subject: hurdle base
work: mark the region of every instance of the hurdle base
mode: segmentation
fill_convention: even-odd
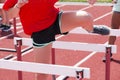
[[[4,51],[11,52],[17,52],[16,49],[4,48],[0,48],[0,51]],[[30,47],[28,47],[24,49],[21,50],[21,53],[23,53],[33,48],[31,45]]]
[[[21,50],[21,53],[23,53],[32,49],[34,47],[31,46],[29,47],[28,47],[24,49]]]
[[[11,52],[16,52],[16,49],[4,48],[0,48],[0,51],[4,51]]]

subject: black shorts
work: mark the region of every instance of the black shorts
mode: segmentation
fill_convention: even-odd
[[[48,28],[44,30],[36,32],[34,32],[31,36],[31,37],[33,40],[33,46],[36,47],[41,47],[45,46],[54,41],[55,41],[55,35],[59,34],[63,34],[65,33],[61,33],[60,27],[59,24],[59,18],[62,13],[58,14],[58,15],[55,22]],[[66,31],[66,33],[67,33],[67,32]]]

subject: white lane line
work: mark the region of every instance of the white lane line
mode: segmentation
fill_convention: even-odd
[[[111,12],[113,11],[109,12],[93,20],[94,22],[107,16],[113,13]]]

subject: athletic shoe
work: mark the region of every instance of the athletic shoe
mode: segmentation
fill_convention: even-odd
[[[1,23],[0,27],[1,31],[4,27],[4,25],[3,27]]]
[[[102,61],[105,62],[106,62],[106,57],[103,57]],[[110,60],[114,59],[112,57],[112,52],[110,55]]]
[[[11,28],[10,30],[11,26],[5,25],[1,25],[2,31],[7,32],[11,30]]]
[[[93,30],[92,34],[93,33],[104,35],[109,35],[110,31],[110,29],[104,25],[94,25]]]

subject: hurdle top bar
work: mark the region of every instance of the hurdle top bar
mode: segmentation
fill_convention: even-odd
[[[52,48],[62,49],[73,50],[89,51],[103,52],[105,53],[106,49],[106,47],[111,47],[112,48],[111,52],[114,53],[116,53],[116,47],[118,46],[114,45],[110,45],[106,44],[108,45],[104,44],[99,44],[87,43],[73,42],[60,41],[57,41],[53,42]],[[16,45],[17,44],[16,40],[22,40],[22,45],[28,46],[32,46],[32,39],[28,38],[19,38],[15,37],[14,40],[14,44]]]
[[[83,71],[83,78],[88,78],[89,80],[90,76],[90,69],[89,68],[79,67],[66,66],[56,65],[48,64],[38,63],[32,62],[18,61],[4,60],[0,60],[0,68],[14,70],[23,71],[28,72],[39,73],[48,74],[55,75],[59,75],[68,76],[75,77],[79,74],[75,73],[78,72]]]
[[[86,51],[90,51],[103,52],[105,53],[106,51],[106,47],[111,47],[112,50],[111,51],[112,53],[116,53],[116,45],[112,45],[100,44],[95,44],[87,43],[73,42],[57,41],[54,42],[52,47],[55,48],[61,49],[74,50]]]
[[[93,35],[97,35],[99,34],[90,33],[83,28],[82,27],[78,27],[74,29],[69,32],[69,33],[76,34],[86,34]],[[113,36],[120,36],[120,29],[112,29],[106,26],[107,25],[102,25],[100,26],[104,26],[110,29],[110,34],[108,35]]]

